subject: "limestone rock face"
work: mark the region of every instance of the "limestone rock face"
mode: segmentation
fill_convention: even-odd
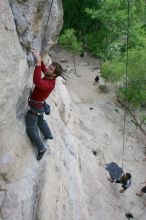
[[[34,0],[26,0],[20,1],[14,0],[10,0],[10,3],[15,22],[18,35],[21,43],[27,50],[29,53],[30,47],[34,47],[41,50],[42,55],[46,55],[49,49],[53,46],[56,41],[58,37],[58,35],[62,27],[63,23],[62,16],[63,18],[62,1],[58,0],[40,0],[42,1]]]

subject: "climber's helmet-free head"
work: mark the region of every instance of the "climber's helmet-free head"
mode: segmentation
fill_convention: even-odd
[[[57,62],[55,62],[53,61],[49,66],[46,73],[45,72],[45,76],[50,77],[48,78],[53,79],[57,78],[57,77],[62,75],[62,69],[61,65]]]
[[[131,178],[131,174],[129,173],[125,173],[123,176],[124,179],[126,180],[130,180]]]

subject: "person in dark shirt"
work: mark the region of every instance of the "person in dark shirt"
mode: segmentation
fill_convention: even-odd
[[[47,69],[45,65],[41,60],[41,58],[38,51],[34,49],[33,48],[32,53],[34,56],[36,61],[36,65],[34,70],[33,81],[33,82],[35,86],[29,98],[28,105],[29,105],[29,109],[26,115],[26,130],[27,134],[32,142],[37,147],[38,151],[37,160],[40,160],[43,156],[46,151],[46,149],[42,140],[39,134],[38,127],[42,133],[44,137],[44,139],[52,139],[53,137],[50,129],[47,123],[44,119],[43,115],[45,111],[45,101],[48,97],[55,87],[55,81],[56,77],[61,76],[62,72],[62,68],[60,64],[56,62],[52,62]],[[41,71],[42,72],[44,73],[44,77],[42,79],[41,75]]]
[[[146,185],[143,187],[142,187],[139,193],[136,193],[137,196],[142,197],[145,192],[146,194]],[[145,181],[143,184],[146,183]]]
[[[131,174],[129,173],[126,173],[122,174],[122,175],[119,179],[115,180],[112,178],[111,177],[107,179],[111,182],[120,183],[122,184],[122,190],[121,188],[120,193],[123,193],[126,189],[130,187],[131,183]]]

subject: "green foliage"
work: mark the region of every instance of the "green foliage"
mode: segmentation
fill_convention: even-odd
[[[123,84],[119,89],[119,95],[122,100],[126,100],[133,108],[138,108],[143,105],[146,101],[146,61],[145,63],[146,57],[146,49],[134,49],[129,51],[128,67],[127,72],[128,77],[127,78],[127,86],[125,81],[126,69],[126,59],[127,58],[123,57],[123,62],[115,60],[111,61],[107,61],[102,64],[101,69],[103,76],[108,80],[115,82],[119,81],[123,82]]]
[[[104,78],[108,81],[117,82],[121,80],[122,80],[124,72],[124,67],[125,69],[124,63],[116,60],[115,60],[111,62],[109,61],[103,62],[101,66],[101,71]]]
[[[96,55],[103,54],[103,56],[108,58],[108,50],[110,46],[115,42],[117,42],[123,45],[123,51],[124,49],[124,45],[126,41],[122,39],[122,35],[126,36],[127,30],[128,8],[128,0],[91,0],[71,0],[73,1],[67,0],[63,0],[64,12],[64,19],[65,23],[64,25],[64,29],[68,29],[73,28],[80,39],[85,44],[85,48],[90,50],[91,53]],[[133,0],[129,0],[130,4],[130,14],[129,37],[129,48],[136,47],[140,47],[144,46],[146,42],[145,37],[145,31],[146,9],[146,0],[140,0],[137,1]],[[95,41],[94,47],[89,44]]]
[[[96,7],[98,4],[98,0],[78,0],[71,0],[73,1],[67,0],[63,0],[64,16],[64,29],[72,28],[76,30],[78,32],[86,32],[91,25],[92,22],[90,17],[85,13],[85,8],[90,7]]]
[[[60,39],[60,43],[70,50],[75,51],[87,50],[92,55],[102,58],[103,61],[101,66],[102,74],[108,81],[119,82],[121,86],[118,91],[120,98],[127,101],[133,109],[139,108],[141,106],[146,102],[146,73],[145,75],[146,67],[146,22],[146,0],[85,0],[63,0],[64,12],[64,32]],[[127,33],[128,35],[128,47],[129,51],[128,72],[128,79],[127,86],[125,86],[126,55],[127,47]],[[129,27],[128,24],[128,1],[130,5],[129,16]]]
[[[121,42],[113,42],[113,43],[109,45],[107,58],[110,60],[117,59],[119,59],[120,58],[123,45]]]
[[[122,89],[122,95],[123,93],[126,97],[124,98],[134,107],[138,107],[142,105],[144,103],[146,103],[146,61],[145,63],[146,55],[146,49],[134,49],[129,52],[128,72],[128,82],[127,89],[125,88]]]
[[[97,34],[95,33],[88,33],[87,35],[86,33],[85,40],[86,44],[85,45],[85,49],[92,55],[96,57],[104,58],[102,52],[100,48],[99,40]]]
[[[99,41],[97,45],[94,45],[99,47],[99,42],[100,44],[100,50],[104,53],[106,58],[113,57],[109,55],[109,48],[112,47],[112,46],[114,42],[118,42],[122,47],[123,51],[126,43],[127,28],[128,12],[127,6],[128,7],[127,3],[128,1],[123,0],[107,0],[105,1],[101,1],[97,8],[86,8],[85,11],[91,18],[97,26],[98,37]],[[145,46],[146,41],[145,38],[145,29],[144,31],[143,26],[145,23],[146,13],[145,15],[146,9],[145,11],[146,2],[143,0],[139,0],[141,1],[129,1],[130,2],[130,10],[129,39],[129,48],[136,47],[141,47]],[[125,36],[124,40],[123,36]],[[122,49],[121,52],[122,54]]]
[[[71,51],[72,51],[77,54],[81,52],[82,50],[82,43],[77,41],[77,36],[76,38],[74,29],[66,29],[62,35],[60,36],[59,41],[60,45],[61,45],[65,48]]]

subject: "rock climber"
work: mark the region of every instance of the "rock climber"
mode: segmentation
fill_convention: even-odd
[[[44,140],[51,139],[53,139],[53,137],[50,129],[47,123],[44,119],[43,115],[45,111],[45,101],[48,97],[55,87],[55,83],[56,77],[61,76],[62,72],[62,68],[60,64],[56,62],[52,62],[47,69],[45,65],[41,59],[39,52],[35,49],[32,49],[32,53],[35,58],[36,65],[35,66],[33,78],[34,88],[29,98],[28,105],[29,105],[29,109],[26,115],[26,130],[27,134],[32,142],[37,148],[38,152],[37,156],[37,160],[41,160],[41,159],[46,151],[45,145],[44,144],[39,134],[38,128],[39,128],[44,137]],[[41,75],[41,71],[42,72],[44,73],[44,77],[42,79]]]

